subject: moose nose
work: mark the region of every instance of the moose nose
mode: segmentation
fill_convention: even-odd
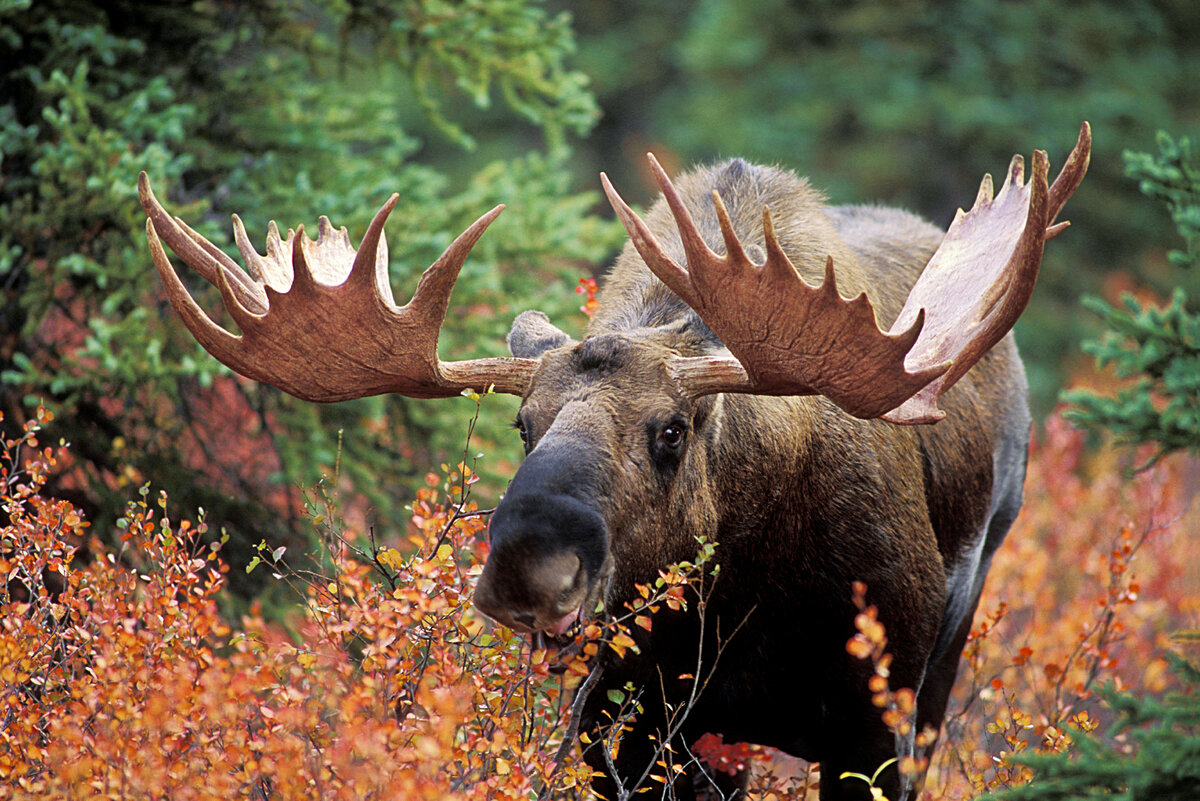
[[[519,551],[519,559],[512,559],[513,553],[504,547],[494,550],[475,590],[474,603],[481,611],[501,623],[517,630],[530,631],[554,626],[566,615],[578,609],[587,590],[587,574],[578,556],[569,550],[547,555],[531,555]]]
[[[576,614],[590,592],[607,555],[608,534],[594,498],[580,488],[597,483],[580,472],[578,451],[562,445],[547,449],[545,439],[524,462],[488,524],[491,550],[475,588],[474,604],[481,612],[502,624],[527,631],[564,629],[563,621]]]

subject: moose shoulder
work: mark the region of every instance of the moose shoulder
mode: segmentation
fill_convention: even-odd
[[[680,755],[705,731],[776,747],[822,764],[822,800],[865,796],[863,785],[837,780],[843,770],[869,774],[894,755],[912,753],[912,739],[896,741],[871,703],[864,666],[844,649],[853,629],[852,582],[864,582],[890,637],[892,686],[917,690],[918,727],[939,727],[988,564],[1020,507],[1029,424],[1023,370],[1008,332],[1030,297],[1044,242],[1063,229],[1055,218],[1086,171],[1091,134],[1086,125],[1059,178],[1048,187],[1046,156],[1036,152],[1028,184],[1018,156],[997,195],[986,177],[975,204],[944,232],[904,212],[876,207],[828,207],[806,182],[783,170],[732,161],[691,172],[673,184],[652,160],[664,198],[641,219],[603,182],[631,238],[607,280],[587,335],[578,343],[535,311],[518,316],[508,339],[512,357],[442,363],[435,346],[452,284],[471,246],[499,209],[481,218],[426,272],[408,306],[393,304],[381,229],[395,198],[376,216],[357,252],[322,218],[318,240],[273,231],[266,258],[253,250],[235,218],[238,242],[251,276],[161,208],[143,176],[140,186],[152,254],[172,302],[201,344],[231,368],[311,400],[326,401],[386,392],[431,398],[489,386],[524,397],[517,422],[528,454],[490,522],[492,550],[476,591],[476,606],[506,626],[561,641],[600,607],[618,608],[663,567],[694,556],[698,535],[716,543],[721,572],[701,618],[694,608],[641,631],[640,653],[618,660],[609,655],[583,707],[584,729],[600,727],[616,713],[607,688],[641,687],[641,708],[615,759],[594,746],[585,755],[601,774],[595,788],[607,798],[626,797],[652,766],[672,712],[688,702],[699,653],[708,680],[671,742]],[[190,299],[166,257],[158,237],[219,288],[242,336],[221,330]],[[694,769],[679,775],[672,790],[681,798],[737,787]],[[889,798],[910,790],[893,767],[880,777]]]

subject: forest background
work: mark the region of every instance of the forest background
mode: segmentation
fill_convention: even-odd
[[[690,164],[732,155],[782,164],[809,176],[835,202],[880,202],[909,208],[944,226],[973,197],[982,173],[1002,171],[1013,153],[1046,148],[1056,170],[1085,119],[1096,132],[1091,171],[1066,213],[1073,227],[1048,248],[1034,302],[1017,327],[1041,425],[1069,383],[1113,390],[1113,376],[1094,372],[1080,342],[1101,332],[1105,320],[1080,305],[1086,294],[1163,303],[1177,286],[1200,298],[1186,230],[1138,187],[1151,167],[1124,152],[1155,152],[1159,130],[1178,137],[1200,130],[1200,19],[1190,2],[733,2],[334,1],[99,3],[0,0],[0,401],[6,440],[17,437],[40,403],[56,413],[46,437],[71,444],[42,491],[74,505],[101,545],[118,545],[129,502],[147,483],[186,517],[202,507],[207,530],[225,538],[226,586],[214,597],[229,620],[254,605],[270,619],[286,619],[295,597],[267,571],[242,569],[265,553],[302,553],[318,547],[314,488],[331,487],[349,527],[402,540],[413,521],[412,499],[468,455],[480,505],[491,506],[519,461],[519,438],[507,429],[516,401],[486,396],[468,451],[463,442],[477,405],[470,399],[433,402],[386,397],[318,407],[233,376],[198,348],[171,311],[151,269],[134,181],[146,169],[168,207],[218,244],[231,246],[229,214],[239,213],[258,244],[270,218],[286,228],[327,215],[357,236],[388,193],[402,195],[388,230],[394,289],[406,298],[419,272],[477,215],[500,201],[509,207],[473,252],[457,288],[440,349],[444,358],[497,355],[514,314],[539,307],[569,331],[582,332],[578,279],[600,276],[625,237],[595,188],[602,168],[634,202],[651,200],[642,154],[653,149],[672,174]],[[1138,460],[1104,453],[1068,462],[1076,492],[1145,492],[1123,472]],[[1194,625],[1195,573],[1180,569],[1156,629]],[[1194,465],[1172,462],[1166,503],[1184,506],[1197,484]],[[1126,517],[1094,536],[1104,541],[1158,518],[1132,501]],[[1199,562],[1194,537],[1161,546],[1182,564]],[[219,309],[216,292],[192,282],[208,309]],[[1045,440],[1067,436],[1054,416]],[[1033,548],[1057,536],[1047,521]]]

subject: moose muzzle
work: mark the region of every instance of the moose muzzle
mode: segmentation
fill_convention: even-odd
[[[589,454],[579,452],[575,440],[542,445],[527,457],[490,522],[491,551],[475,592],[474,603],[484,614],[519,632],[544,632],[556,638],[570,630],[574,623],[590,615],[599,596],[608,550],[608,533],[592,492],[595,483],[587,481]]]

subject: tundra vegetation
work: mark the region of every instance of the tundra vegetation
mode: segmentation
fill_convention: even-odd
[[[1195,387],[1168,364],[1195,356],[1194,312],[1151,313],[1166,286],[1195,280],[1146,248],[1168,240],[1163,218],[1120,177],[1120,147],[1146,150],[1155,128],[1196,125],[1195,86],[1171,78],[1195,73],[1195,18],[1188,3],[1078,7],[1039,3],[1018,21],[966,2],[949,15],[917,3],[899,14],[858,4],[756,24],[745,4],[710,2],[677,9],[684,38],[671,42],[650,4],[579,3],[576,19],[583,51],[573,57],[569,29],[539,6],[513,2],[395,5],[0,2],[2,180],[0,184],[4,462],[3,629],[0,633],[0,780],[14,797],[478,797],[583,796],[584,765],[563,745],[567,703],[588,652],[560,666],[503,630],[486,631],[466,602],[484,555],[478,532],[517,446],[485,421],[506,417],[493,397],[469,448],[461,430],[474,408],[426,409],[396,398],[316,408],[232,379],[183,338],[148,276],[132,177],[144,166],[170,178],[172,200],[202,214],[202,232],[220,237],[233,207],[300,221],[317,207],[351,223],[391,189],[403,193],[393,270],[428,262],[481,206],[520,196],[518,229],[478,249],[447,349],[459,356],[497,338],[537,286],[552,285],[537,303],[569,310],[577,276],[600,263],[622,234],[591,212],[597,193],[574,195],[561,164],[622,166],[619,148],[641,135],[690,160],[717,149],[801,165],[843,198],[890,197],[932,213],[1019,142],[1055,142],[1065,123],[1087,118],[1109,137],[1088,181],[1104,187],[1073,201],[1072,220],[1089,236],[1056,242],[1071,253],[1048,257],[1043,289],[1068,281],[1034,317],[1068,319],[1068,333],[1027,326],[1026,354],[1073,352],[1079,279],[1120,266],[1102,289],[1137,288],[1142,306],[1105,347],[1116,362],[1122,335],[1153,347],[1130,350],[1147,382],[1127,388],[1126,439],[1151,444],[1142,452],[1090,446],[1055,413],[1037,425],[1025,510],[995,560],[926,790],[931,798],[968,798],[1044,775],[1065,776],[1055,799],[1154,784],[1165,754],[1195,751],[1194,675],[1176,661],[1168,632],[1197,624],[1193,462],[1158,450],[1194,449]],[[802,797],[816,776],[759,748],[701,739],[686,753],[662,752],[662,776],[699,758],[718,768],[754,763],[758,797]],[[700,543],[696,558],[646,585],[645,608],[614,610],[626,619],[586,633],[616,649],[629,647],[649,608],[699,602],[710,566]],[[1170,198],[1185,236],[1197,204],[1184,144],[1132,166]],[[881,660],[887,634],[864,607],[851,650]],[[568,65],[588,70],[606,119],[589,141],[570,138],[593,123],[594,100]],[[871,679],[890,721],[903,725],[906,693]],[[1113,377],[1076,368],[1074,379],[1120,400]],[[940,153],[939,167],[906,171],[895,153]],[[887,87],[859,69],[862,51],[884,60]],[[807,76],[785,109],[766,102],[797,74]],[[447,113],[447,100],[464,96],[481,106]],[[1034,362],[1049,387],[1056,362]],[[1122,719],[1096,695],[1107,684]],[[705,91],[746,108],[732,115]],[[456,149],[474,131],[475,156]],[[1111,425],[1118,407],[1097,407]],[[790,124],[755,117],[782,112]],[[1046,752],[1027,764],[1016,753]]]

